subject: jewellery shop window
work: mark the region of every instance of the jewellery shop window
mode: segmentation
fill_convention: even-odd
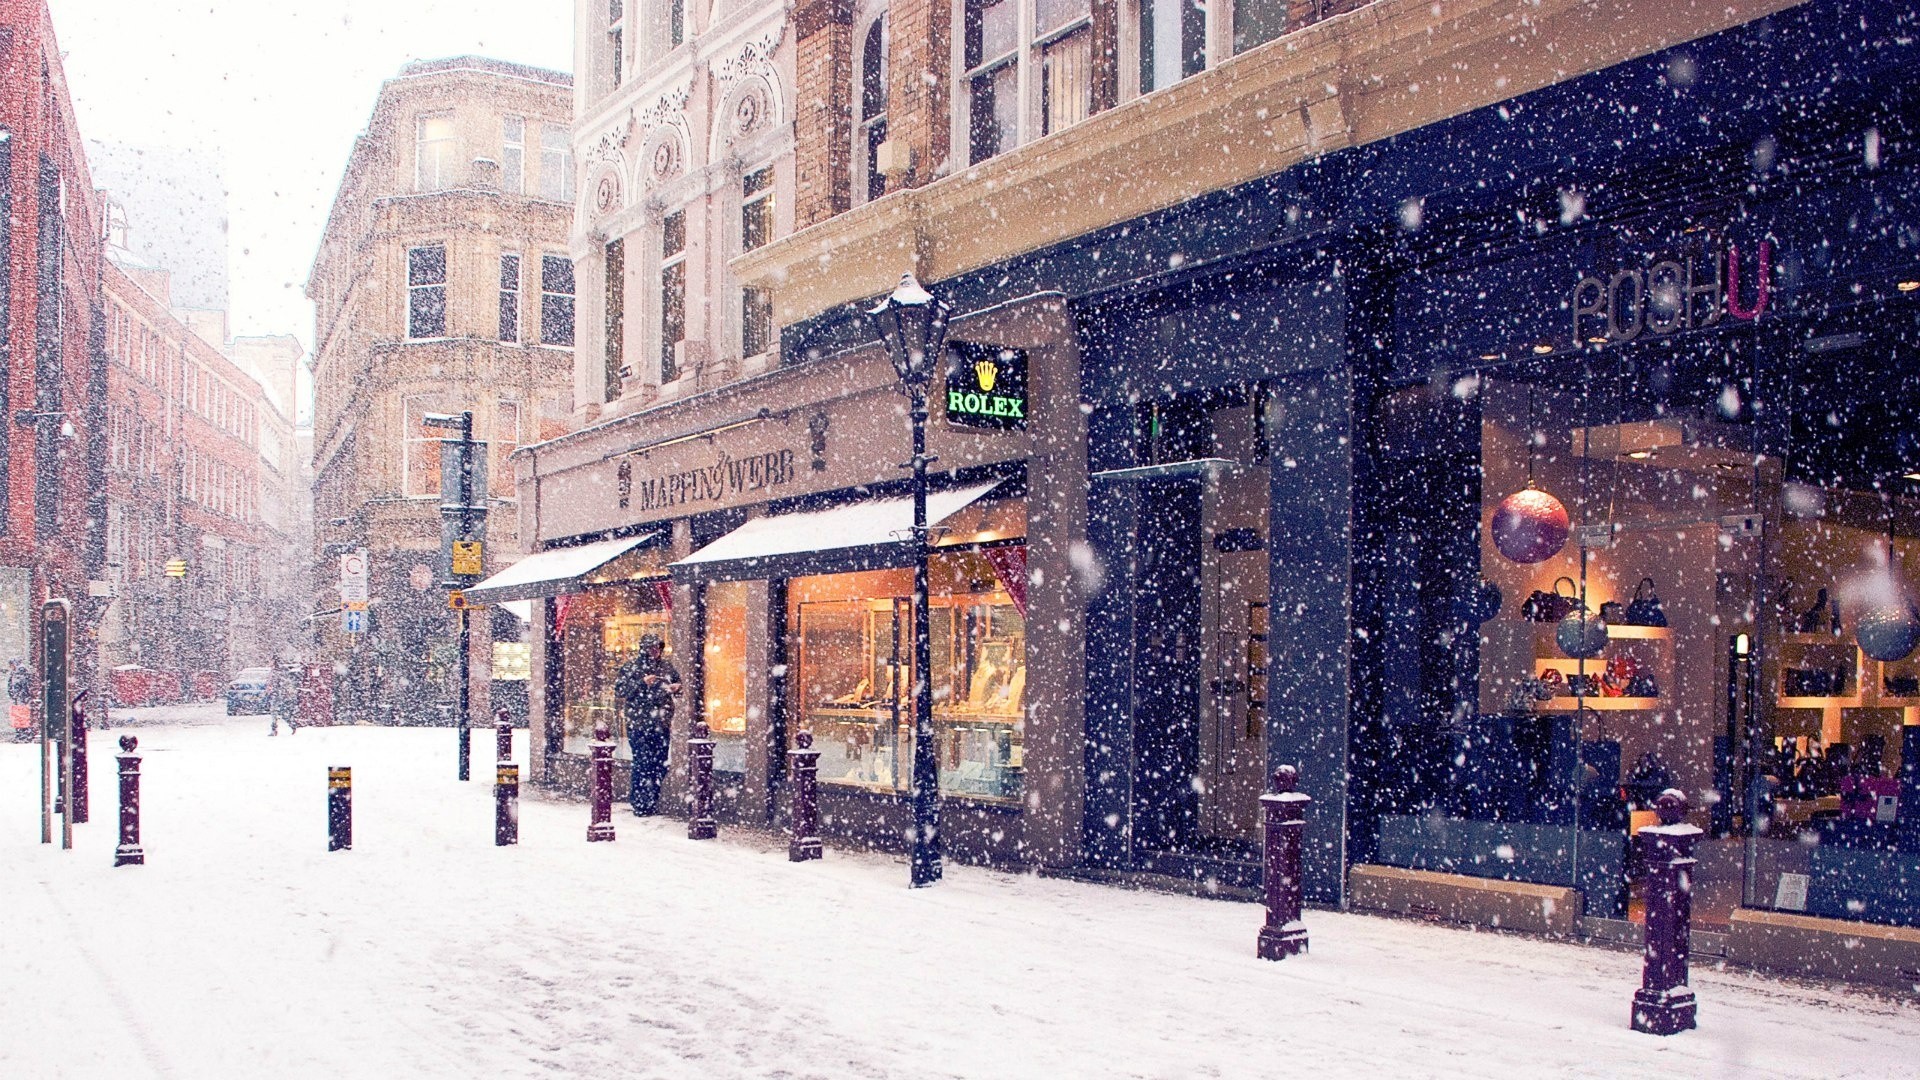
[[[907,792],[912,771],[912,573],[904,569],[794,579],[789,585],[790,639],[796,648],[799,725],[813,732],[821,783],[880,792]],[[943,795],[1013,802],[1021,792],[1026,681],[1024,616],[999,573],[1024,575],[1024,546],[1014,545],[979,551],[936,554],[929,566],[933,723]]]
[[[561,613],[564,655],[564,701],[565,731],[563,752],[587,755],[595,724],[605,721],[613,737],[616,757],[630,757],[623,713],[618,707],[614,689],[620,667],[635,656],[641,636],[653,633],[670,644],[670,595],[665,580],[640,582],[631,586],[590,590],[564,598]]]
[[[1630,830],[1656,822],[1654,799],[1669,787],[1689,793],[1695,825],[1725,819],[1732,743],[1727,658],[1738,640],[1751,640],[1760,547],[1749,529],[1763,484],[1778,481],[1779,463],[1755,451],[1753,339],[1722,335],[1484,368],[1389,392],[1379,408],[1377,509],[1383,533],[1368,580],[1378,584],[1380,719],[1370,732],[1378,775],[1371,859],[1392,865],[1580,888],[1588,916],[1639,919],[1642,905],[1628,870]],[[1703,924],[1725,924],[1740,901],[1741,843],[1723,828],[1701,847],[1693,910]]]
[[[748,585],[742,582],[722,582],[707,586],[703,676],[705,695],[705,717],[714,745],[714,770],[742,774],[746,771],[746,734],[748,710],[746,680]]]

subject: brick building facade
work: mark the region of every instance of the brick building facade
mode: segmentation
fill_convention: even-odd
[[[101,202],[91,182],[48,10],[42,0],[7,0],[0,4],[0,249],[6,256],[0,276],[0,353],[6,375],[0,381],[0,489],[5,495],[4,517],[0,519],[0,658],[28,657],[36,607],[50,596],[72,600],[77,629],[75,673],[83,687],[93,681],[91,653],[102,598],[90,596],[89,583],[102,579],[105,443],[100,409],[106,375],[100,347]]]

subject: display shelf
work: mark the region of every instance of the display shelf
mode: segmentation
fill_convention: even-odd
[[[1669,626],[1647,626],[1627,624],[1609,624],[1608,629],[1610,642],[1615,640],[1626,641],[1660,641],[1671,642],[1673,638],[1673,629]]]
[[[1656,697],[1596,697],[1583,698],[1571,697],[1555,697],[1539,704],[1538,711],[1554,713],[1561,712],[1576,712],[1583,708],[1601,712],[1614,711],[1656,711],[1664,707],[1664,699]]]

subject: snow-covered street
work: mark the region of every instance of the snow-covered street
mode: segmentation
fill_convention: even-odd
[[[585,844],[586,806],[528,795],[518,848],[492,847],[491,734],[475,733],[474,783],[455,782],[451,730],[320,728],[269,739],[264,718],[224,719],[212,705],[93,735],[92,823],[78,828],[74,852],[38,844],[36,747],[0,742],[0,1001],[6,1003],[0,1074],[11,1077],[444,1076],[743,1077],[1644,1076],[1912,1076],[1920,1006],[1852,990],[1697,970],[1701,1030],[1664,1040],[1626,1029],[1638,955],[1352,915],[1310,911],[1311,955],[1277,965],[1252,958],[1258,908],[955,867],[939,888],[909,891],[902,862],[834,850],[823,863],[791,865],[773,838],[733,834],[709,844],[686,841],[682,822],[617,815],[617,843]],[[126,730],[139,735],[144,758],[146,867],[114,869],[114,744]],[[327,853],[323,809],[326,765],[354,768],[354,850]]]

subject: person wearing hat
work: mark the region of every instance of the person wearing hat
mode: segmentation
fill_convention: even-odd
[[[664,658],[664,643],[658,635],[648,633],[640,638],[636,655],[621,668],[614,688],[623,708],[631,754],[630,801],[635,816],[646,816],[655,813],[667,763],[674,694],[681,690],[681,678],[672,664]]]

